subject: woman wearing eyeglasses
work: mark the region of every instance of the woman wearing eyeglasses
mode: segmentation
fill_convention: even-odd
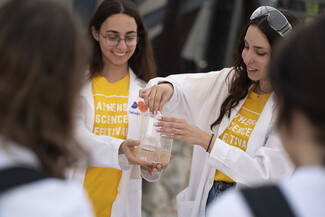
[[[135,147],[139,142],[133,139],[137,137],[135,130],[136,126],[131,127],[133,123],[129,123],[127,112],[138,95],[139,89],[145,87],[147,81],[156,75],[156,68],[150,42],[148,38],[147,31],[134,3],[129,0],[105,0],[99,6],[90,19],[88,30],[94,49],[87,76],[87,81],[81,93],[79,109],[76,122],[76,133],[80,143],[88,149],[92,155],[92,161],[88,168],[75,169],[73,176],[86,189],[94,207],[97,217],[118,216],[126,217],[130,216],[141,217],[141,176],[150,181],[158,180],[160,170],[162,165],[154,165],[138,160],[133,153]],[[141,164],[144,169],[139,169]],[[155,168],[149,166],[156,166]]]
[[[177,196],[178,208],[178,217],[190,217],[205,216],[206,205],[218,197],[226,190],[233,187],[252,186],[277,180],[281,177],[288,175],[292,172],[293,166],[279,141],[277,134],[273,130],[276,108],[275,98],[272,86],[267,74],[268,67],[273,47],[276,41],[281,40],[291,31],[293,26],[298,22],[297,18],[289,12],[281,12],[272,7],[259,7],[253,14],[249,22],[243,29],[233,60],[233,67],[207,73],[172,75],[164,79],[160,78],[153,79],[148,83],[151,87],[140,91],[139,95],[144,98],[151,112],[156,112],[161,109],[165,117],[157,124],[157,132],[170,133],[174,135],[161,135],[168,138],[181,140],[195,145],[194,146],[189,186]]]

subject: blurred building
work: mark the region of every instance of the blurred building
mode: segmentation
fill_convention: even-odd
[[[241,28],[247,22],[252,11],[261,5],[268,5],[289,10],[295,14],[303,21],[307,23],[311,21],[314,17],[325,14],[325,0],[133,0],[139,9],[149,30],[149,34],[153,44],[160,77],[161,76],[186,72],[197,72],[217,70],[230,65],[233,49],[239,34]],[[91,15],[96,7],[103,0],[57,0],[76,10],[80,16],[83,23],[86,26]],[[11,0],[0,0],[0,5],[5,2]]]
[[[250,14],[260,5],[268,5],[289,10],[302,20],[307,22],[311,20],[316,16],[325,14],[324,8],[325,0],[229,0],[181,0],[177,1],[169,0],[135,0],[140,10],[149,29],[155,50],[156,58],[159,69],[159,75],[164,76],[171,74],[187,72],[196,72],[216,70],[230,65],[234,46],[242,27],[249,19]]]

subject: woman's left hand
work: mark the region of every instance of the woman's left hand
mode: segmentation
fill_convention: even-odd
[[[161,133],[161,137],[162,136],[169,139],[175,139],[183,141],[191,144],[195,144],[200,145],[204,148],[206,149],[209,143],[209,141],[211,137],[211,133],[200,129],[191,124],[184,119],[180,118],[170,117],[161,117],[160,121],[155,123],[156,129],[157,132]]]
[[[141,166],[141,168],[147,170],[148,179],[152,177],[152,173],[155,172],[161,172],[162,170],[167,168],[168,164],[164,163],[152,163],[152,165],[148,166]],[[170,160],[172,160],[173,159],[173,155],[171,154],[170,156]]]

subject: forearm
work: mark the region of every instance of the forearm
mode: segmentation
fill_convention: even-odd
[[[76,130],[75,135],[77,140],[85,149],[89,153],[90,159],[90,165],[93,166],[106,167],[118,169],[122,169],[120,165],[120,161],[122,161],[118,159],[122,156],[119,153],[120,145],[124,140],[113,138],[114,137],[96,135],[84,128],[78,127]]]
[[[251,156],[237,147],[231,146],[219,139],[216,139],[208,160],[208,164],[220,171],[224,173],[235,181],[246,186],[252,186],[256,184],[263,184],[276,181],[285,176],[291,174],[293,170],[293,166],[291,161],[284,150],[279,147],[262,147],[257,150],[254,156]]]

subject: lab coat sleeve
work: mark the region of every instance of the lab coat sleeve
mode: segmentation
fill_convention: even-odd
[[[163,115],[185,118],[189,122],[193,124],[200,113],[202,106],[206,106],[207,103],[211,103],[213,104],[215,100],[219,99],[219,90],[225,86],[225,81],[227,76],[231,70],[230,68],[226,68],[220,71],[216,71],[205,73],[195,73],[183,74],[171,75],[165,78],[161,78],[159,77],[151,80],[147,85],[147,88],[156,84],[160,81],[167,81],[171,83],[174,87],[174,91],[172,97],[168,100],[163,109]],[[226,87],[226,91],[228,91]]]
[[[269,137],[265,145],[256,150],[254,157],[250,156],[245,152],[238,148],[230,145],[218,138],[214,144],[207,163],[226,174],[235,181],[245,186],[252,187],[256,184],[263,184],[271,182],[276,182],[280,178],[289,174],[294,170],[294,166],[282,145],[280,140],[275,131],[273,131]]]
[[[147,88],[152,86],[158,84],[159,81],[166,81],[170,82],[173,86],[173,93],[171,97],[166,103],[163,108],[162,113],[162,115],[167,116],[181,117],[186,118],[189,122],[190,114],[190,110],[186,107],[187,103],[185,102],[189,102],[191,101],[190,96],[186,95],[186,91],[186,87],[184,85],[182,90],[179,86],[186,80],[186,75],[184,74],[180,76],[169,76],[165,78],[159,77],[156,78],[149,81],[147,85]]]
[[[83,146],[90,155],[90,166],[106,167],[124,170],[131,168],[125,156],[126,155],[119,155],[118,152],[120,146],[124,140],[119,139],[108,136],[98,135],[93,134],[87,127],[86,124],[87,115],[93,115],[89,110],[87,102],[85,97],[80,97],[80,103],[76,110],[75,117],[75,133],[77,141]]]

